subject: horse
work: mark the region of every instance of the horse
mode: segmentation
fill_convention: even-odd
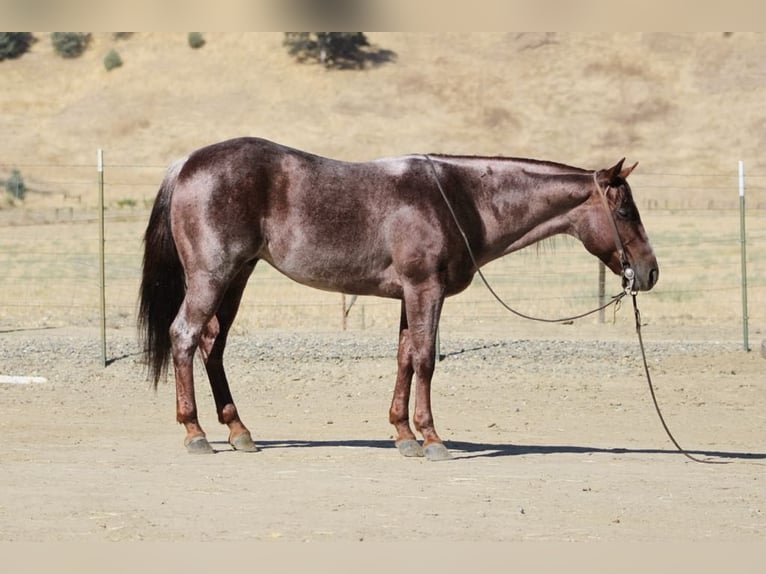
[[[401,300],[396,379],[388,417],[396,432],[394,444],[403,456],[440,460],[452,457],[435,428],[431,404],[431,383],[435,368],[435,341],[444,299],[466,289],[481,265],[556,234],[572,235],[615,274],[630,278],[630,289],[648,291],[658,282],[659,268],[626,179],[636,166],[624,167],[624,158],[609,169],[589,170],[548,161],[518,158],[435,154],[413,154],[356,163],[331,159],[258,138],[244,136],[199,148],[168,166],[152,208],[145,234],[138,314],[138,325],[150,377],[156,386],[173,362],[176,390],[176,419],[186,428],[184,443],[189,453],[214,453],[198,420],[193,373],[194,356],[199,349],[212,390],[219,422],[228,426],[230,446],[235,450],[249,452],[258,450],[233,401],[223,363],[224,349],[246,285],[258,261],[265,261],[292,280],[311,287],[354,295],[376,296]],[[413,424],[422,444],[410,425],[409,406],[413,376],[415,381]]]

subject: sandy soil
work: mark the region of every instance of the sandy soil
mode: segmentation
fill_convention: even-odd
[[[98,329],[57,329],[0,333],[1,375],[35,375],[47,378],[46,383],[0,384],[1,428],[5,445],[0,454],[0,541],[362,541],[446,540],[647,541],[693,540],[762,541],[766,535],[764,359],[756,352],[744,353],[736,343],[691,334],[682,342],[664,339],[662,333],[645,332],[652,371],[668,423],[681,443],[700,456],[730,464],[693,464],[674,451],[653,411],[632,333],[598,325],[527,328],[521,340],[499,333],[465,331],[441,335],[444,358],[437,367],[434,398],[437,425],[455,460],[436,463],[400,457],[392,445],[387,413],[395,370],[393,330],[345,332],[266,331],[232,338],[228,353],[229,372],[239,409],[262,450],[253,454],[233,453],[226,443],[226,429],[217,424],[206,381],[197,380],[202,422],[218,452],[211,456],[189,456],[182,447],[183,430],[175,423],[173,385],[163,383],[155,393],[145,379],[135,339],[129,329],[109,331],[109,367],[99,367]]]

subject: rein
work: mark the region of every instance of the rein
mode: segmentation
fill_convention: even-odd
[[[570,317],[555,319],[533,317],[511,308],[493,289],[481,270],[476,259],[467,236],[459,222],[456,214],[442,186],[432,158],[427,154],[423,155],[430,165],[437,187],[462,237],[471,260],[478,274],[485,286],[496,300],[507,310],[515,315],[525,319],[549,323],[558,323],[567,322],[585,317],[620,302],[627,295],[632,295],[636,331],[641,352],[643,366],[650,393],[656,412],[665,432],[680,454],[694,462],[708,464],[727,464],[731,461],[712,460],[697,458],[684,449],[674,437],[666,423],[657,400],[646,357],[646,353],[641,332],[641,321],[640,314],[637,304],[637,291],[633,289],[635,274],[629,263],[612,213],[609,207],[606,194],[609,188],[603,189],[597,180],[597,172],[593,173],[593,178],[605,209],[608,215],[622,267],[623,291],[608,302],[590,311]]]

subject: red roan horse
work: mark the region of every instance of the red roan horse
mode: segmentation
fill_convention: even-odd
[[[626,178],[635,167],[623,168],[623,161],[608,169],[592,171],[544,161],[496,157],[413,155],[356,163],[332,160],[256,138],[238,138],[201,148],[170,166],[160,188],[147,226],[140,298],[139,324],[155,386],[173,360],[177,398],[177,419],[186,429],[185,445],[190,453],[213,452],[199,423],[194,393],[193,360],[199,348],[208,374],[220,422],[229,426],[229,442],[235,450],[253,451],[257,449],[233,402],[223,365],[224,347],[248,279],[258,261],[263,259],[289,278],[311,287],[350,294],[373,295],[401,300],[398,371],[388,418],[396,430],[396,444],[401,454],[438,460],[451,457],[435,429],[430,399],[435,360],[435,337],[444,299],[467,288],[478,266],[558,233],[571,234],[618,275],[628,266],[634,271],[633,290],[650,290],[658,278],[658,264],[643,227]],[[421,447],[409,423],[409,400],[413,374],[416,384],[413,424],[424,440]]]

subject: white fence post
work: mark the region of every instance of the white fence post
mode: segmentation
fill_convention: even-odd
[[[741,261],[741,278],[742,300],[743,334],[743,343],[745,351],[749,351],[748,322],[747,287],[746,252],[745,210],[745,198],[744,193],[745,189],[744,176],[744,165],[742,160],[738,161],[739,189],[740,225]]]
[[[98,183],[99,205],[99,262],[100,284],[100,327],[102,359],[102,366],[107,367],[106,340],[106,313],[105,290],[105,247],[104,198],[104,184],[103,153],[102,149],[98,149],[97,156]]]

